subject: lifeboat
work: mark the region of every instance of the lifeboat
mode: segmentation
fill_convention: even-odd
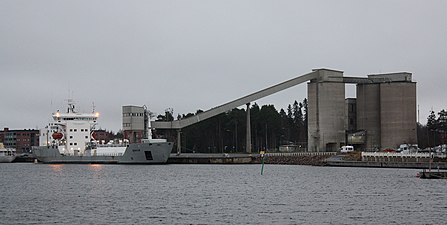
[[[62,139],[64,135],[62,133],[56,132],[52,134],[52,138],[58,140]]]
[[[93,133],[92,131],[91,136],[94,140],[97,140],[97,134],[94,132]]]

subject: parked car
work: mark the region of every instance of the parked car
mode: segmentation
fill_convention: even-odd
[[[340,152],[343,153],[347,153],[352,152],[354,151],[354,147],[352,146],[343,146],[340,148]]]
[[[394,149],[388,148],[386,149],[384,149],[383,152],[392,153],[398,152]]]

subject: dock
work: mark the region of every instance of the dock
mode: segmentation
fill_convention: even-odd
[[[418,174],[418,177],[422,179],[447,179],[447,171],[426,171],[424,170]]]
[[[183,153],[178,155],[176,154],[171,154],[170,158],[168,159],[168,163],[173,164],[257,164],[261,163],[261,159],[260,154],[239,154],[217,153],[212,154],[206,153]],[[335,152],[295,152],[291,153],[266,153],[265,156],[266,157],[265,164],[301,165],[305,165],[324,166],[326,159],[335,155]]]

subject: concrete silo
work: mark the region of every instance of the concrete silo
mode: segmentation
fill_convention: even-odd
[[[336,151],[345,141],[345,130],[344,126],[345,110],[345,85],[343,82],[343,71],[338,71],[325,69],[315,70],[318,71],[318,75],[317,79],[311,80],[308,84],[308,138],[308,150],[317,152],[324,151]]]
[[[367,140],[364,148],[367,150],[391,148],[397,148],[400,144],[407,143],[413,144],[417,143],[416,104],[416,83],[412,81],[412,77],[411,73],[393,73],[389,74],[368,75],[368,81],[357,84],[357,125],[359,130],[365,130],[367,135]]]

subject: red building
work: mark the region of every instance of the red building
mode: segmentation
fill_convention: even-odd
[[[34,146],[39,146],[39,134],[40,134],[39,130],[30,129],[18,130],[9,130],[8,128],[4,128],[4,130],[0,132],[0,142],[4,144],[5,147],[10,148],[15,148],[18,154],[19,153],[27,153],[31,151],[31,147]]]
[[[99,129],[101,130],[95,130],[93,133],[93,138],[97,141],[101,143],[107,144],[110,140],[113,140],[114,136],[114,134],[105,130]]]

